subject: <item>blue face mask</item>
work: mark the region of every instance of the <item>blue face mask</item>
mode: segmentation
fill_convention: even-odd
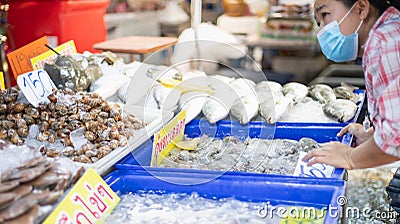
[[[346,14],[340,21],[341,22],[334,21],[330,23],[324,27],[318,32],[317,37],[322,51],[325,56],[329,59],[336,62],[342,62],[354,60],[356,59],[358,52],[358,32],[363,22],[362,20],[355,32],[346,37],[341,33],[339,26],[350,13],[356,4],[354,4]]]

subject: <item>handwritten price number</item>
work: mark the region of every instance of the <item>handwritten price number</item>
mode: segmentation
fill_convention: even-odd
[[[290,220],[286,219],[283,223],[286,224],[317,224],[321,223],[320,221],[316,220],[315,221],[311,220]]]
[[[322,164],[315,164],[310,167],[309,167],[306,165],[300,165],[300,172],[299,176],[302,177],[317,177],[326,178],[326,175],[324,171],[327,169],[326,165]]]
[[[53,82],[45,70],[39,70],[31,72],[20,75],[17,79],[17,82],[22,91],[30,103],[36,107],[37,107],[39,103],[45,101],[46,97],[52,93],[52,89],[56,88]]]

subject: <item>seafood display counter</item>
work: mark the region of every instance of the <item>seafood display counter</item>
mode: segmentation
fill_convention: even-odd
[[[321,216],[317,223],[334,223],[340,218],[328,216],[326,210],[330,206],[340,207],[337,200],[346,191],[345,170],[323,165],[324,172],[298,170],[302,155],[328,142],[335,141],[350,145],[353,137],[349,133],[341,137],[335,136],[345,124],[357,121],[366,92],[346,86],[332,88],[321,83],[309,86],[299,83],[288,83],[283,86],[275,82],[264,81],[257,84],[248,79],[211,76],[199,71],[185,74],[172,70],[168,73],[170,79],[162,79],[156,76],[165,70],[166,66],[155,66],[137,62],[126,65],[105,53],[104,55],[79,55],[75,58],[59,56],[54,64],[46,64],[49,75],[59,90],[49,90],[50,95],[33,105],[17,86],[0,92],[0,138],[18,146],[36,150],[34,158],[27,158],[0,171],[0,222],[20,218],[26,214],[29,219],[42,219],[52,210],[54,205],[87,169],[92,168],[122,197],[121,207],[130,202],[139,194],[147,195],[153,199],[144,198],[144,203],[139,203],[138,211],[151,211],[147,208],[139,206],[166,201],[155,196],[173,193],[171,204],[181,204],[173,200],[189,196],[185,201],[202,197],[218,203],[233,199],[224,208],[242,203],[259,203],[240,205],[236,213],[240,214],[244,208],[251,215],[237,218],[238,222],[252,223],[263,222],[262,217],[250,217],[265,212],[275,212],[266,208],[254,210],[257,206],[271,206],[304,210],[308,206],[317,210]],[[185,119],[180,120],[181,124],[186,123],[183,144],[174,148],[157,167],[151,167],[154,134],[164,127],[178,110],[185,110]],[[131,220],[128,216],[119,217],[118,209],[106,222],[123,222]],[[53,164],[65,160],[67,170]],[[225,209],[221,213],[226,219],[230,209]],[[73,64],[72,68],[64,68],[62,64]],[[183,213],[191,208],[179,207]],[[280,217],[271,223],[282,223]],[[79,64],[88,64],[84,70]],[[213,205],[208,208],[215,208],[221,205]],[[12,151],[13,156],[21,154]],[[155,223],[169,222],[159,220]],[[190,83],[181,84],[190,79]],[[51,207],[44,207],[51,202]],[[155,217],[159,214],[150,212]],[[154,206],[168,207],[160,204]],[[0,143],[0,154],[3,148]]]
[[[246,174],[243,172],[252,172],[261,173],[266,176],[277,174],[288,176],[292,176],[294,172],[300,153],[305,152],[324,143],[332,141],[338,141],[348,145],[352,142],[352,135],[347,134],[342,137],[335,136],[343,126],[314,125],[312,126],[295,126],[279,125],[273,126],[269,125],[264,122],[251,122],[245,126],[236,121],[226,121],[222,122],[217,125],[212,125],[203,120],[194,120],[185,127],[185,134],[188,139],[199,139],[198,148],[190,151],[176,148],[171,151],[171,156],[165,158],[161,165],[162,167],[150,168],[151,157],[152,153],[152,139],[148,140],[133,152],[120,161],[114,166],[118,169],[148,169],[178,171],[181,170],[188,173],[196,173],[202,170],[229,170],[234,171],[241,175]],[[330,177],[334,179],[344,179],[345,170],[340,168],[335,168]]]

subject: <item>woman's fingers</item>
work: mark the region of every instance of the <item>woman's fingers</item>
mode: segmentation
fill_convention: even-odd
[[[322,152],[321,148],[316,148],[318,149],[314,149],[303,157],[302,161],[304,162],[308,162],[309,160],[318,156],[323,156],[323,152]]]
[[[344,134],[348,132],[348,130],[352,124],[349,124],[347,125],[338,132],[337,135],[339,137],[343,136]]]
[[[343,144],[338,142],[332,142],[320,148],[314,149],[302,158],[302,162],[307,162],[308,167],[318,163],[325,164],[341,168],[351,169],[351,164],[349,164],[349,158],[346,157],[349,156],[345,153],[349,148],[349,146]]]
[[[311,166],[315,164],[326,164],[329,162],[326,160],[329,160],[325,157],[314,157],[312,160],[307,163],[307,166]]]

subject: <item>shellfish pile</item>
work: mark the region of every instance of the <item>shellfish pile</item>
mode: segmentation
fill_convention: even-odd
[[[0,222],[21,223],[35,223],[46,216],[53,208],[53,206],[69,187],[73,185],[78,180],[85,170],[83,167],[77,169],[73,172],[70,164],[64,164],[60,161],[51,161],[33,150],[25,146],[15,146],[0,139],[0,145],[1,149],[0,154],[3,157],[8,157],[6,162],[3,161],[1,166],[0,201]],[[9,157],[19,157],[21,155],[30,159],[12,158]],[[72,163],[70,160],[64,159],[64,162],[68,161]]]
[[[48,102],[40,103],[37,109],[19,97],[19,89],[15,87],[2,92],[0,96],[0,139],[7,139],[12,143],[18,145],[26,144],[27,139],[36,141],[36,147],[39,145],[45,145],[41,149],[42,154],[51,157],[65,156],[70,158],[74,161],[85,163],[94,163],[115,149],[127,145],[129,137],[133,136],[135,130],[143,128],[145,124],[133,115],[129,114],[123,116],[121,107],[117,104],[112,105],[95,93],[74,92],[70,90],[54,90],[52,94],[48,96]],[[73,136],[81,138],[80,144],[73,140]]]

